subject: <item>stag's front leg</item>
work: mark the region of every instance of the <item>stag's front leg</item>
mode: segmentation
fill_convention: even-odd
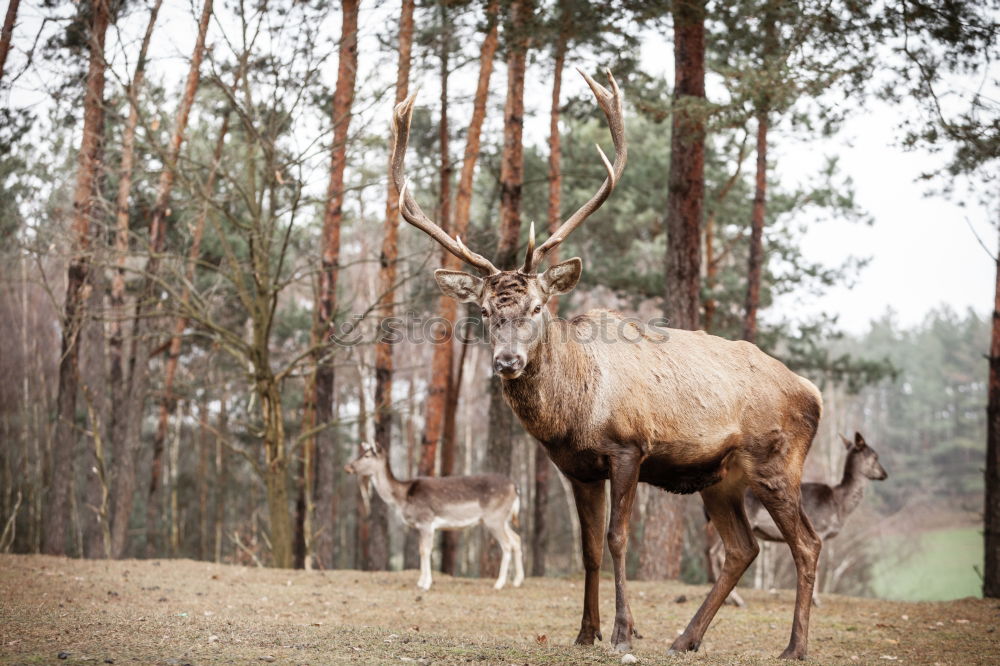
[[[629,522],[634,502],[642,457],[637,449],[627,449],[610,456],[611,513],[607,536],[609,548],[613,560],[616,594],[616,613],[614,627],[611,639],[612,646],[617,650],[627,652],[631,647],[631,638],[638,635],[635,629],[626,591],[626,562]]]
[[[603,640],[600,628],[600,617],[598,603],[600,570],[603,553],[603,523],[605,512],[605,494],[604,481],[585,483],[570,479],[573,490],[581,528],[582,549],[585,579],[584,605],[580,631],[574,643],[581,645],[593,645],[595,638]]]

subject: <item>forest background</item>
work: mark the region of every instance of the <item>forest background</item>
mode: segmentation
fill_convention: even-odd
[[[890,478],[874,485],[846,531],[824,548],[820,585],[824,591],[914,599],[980,595],[1000,557],[986,542],[997,470],[988,464],[988,357],[1000,355],[989,307],[996,265],[997,3],[661,2],[316,2],[11,2],[0,46],[0,232],[2,236],[0,394],[0,548],[84,557],[180,557],[279,566],[381,569],[414,565],[416,541],[375,496],[369,505],[342,467],[367,439],[389,448],[396,475],[504,472],[522,489],[522,530],[533,575],[569,575],[580,568],[578,525],[567,485],[497,397],[484,344],[432,344],[437,322],[479,317],[440,298],[429,273],[446,259],[428,239],[400,222],[387,172],[390,107],[418,90],[408,166],[422,206],[475,249],[509,264],[526,243],[528,220],[548,229],[586,200],[604,177],[592,144],[608,145],[607,127],[575,69],[613,72],[625,95],[630,164],[614,195],[559,252],[585,261],[583,283],[556,306],[563,317],[598,306],[757,343],[822,388],[826,413],[807,465],[808,479],[838,483],[846,454],[838,435],[860,431],[881,456]],[[633,521],[632,575],[705,581],[701,503],[642,488]],[[443,537],[440,568],[456,575],[490,575],[497,563],[482,534]],[[790,585],[793,570],[784,548],[771,547],[744,581],[765,588]],[[701,149],[701,190],[678,191],[670,175]],[[379,335],[393,316],[409,331],[396,345]],[[703,31],[701,48],[677,35],[693,25]]]

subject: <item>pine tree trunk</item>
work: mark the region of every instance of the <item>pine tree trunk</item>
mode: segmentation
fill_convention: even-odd
[[[500,183],[500,225],[498,246],[494,264],[502,270],[513,268],[516,261],[521,222],[520,218],[524,167],[522,134],[523,130],[525,70],[528,45],[527,22],[533,11],[531,0],[514,0],[512,8],[511,34],[508,43],[507,68],[508,82],[504,121],[504,145],[501,160]],[[515,424],[515,416],[502,397],[502,385],[499,377],[492,374],[489,385],[488,438],[486,465],[488,472],[510,476]],[[489,539],[482,547],[480,575],[489,578],[497,573],[499,562],[499,549]]]
[[[128,86],[129,114],[123,135],[121,164],[116,203],[116,230],[114,244],[115,270],[111,281],[110,298],[111,320],[109,324],[110,383],[112,399],[108,418],[112,444],[117,444],[124,441],[125,409],[128,403],[128,390],[124,355],[124,321],[127,316],[125,304],[125,266],[129,251],[130,217],[129,204],[133,172],[136,131],[139,118],[138,101],[143,82],[148,49],[162,0],[157,0],[151,10],[132,79]],[[119,452],[112,450],[113,457]]]
[[[378,283],[381,303],[379,314],[381,319],[391,318],[394,313],[395,283],[397,278],[398,230],[399,216],[398,195],[390,176],[387,191],[387,204]],[[388,453],[391,446],[393,360],[391,343],[381,338],[376,346],[375,372],[376,376],[374,416],[375,443]],[[408,94],[414,19],[414,0],[403,0],[400,20],[399,43],[399,55],[396,86],[395,104],[402,102]],[[388,525],[387,506],[377,496],[373,496],[368,569],[376,570],[387,569],[389,560]]]
[[[666,295],[666,315],[672,327],[693,330],[699,328],[700,282],[700,243],[704,186],[704,123],[700,110],[691,106],[704,100],[705,0],[677,0],[673,7],[674,26],[675,84],[673,106],[671,150],[667,210]],[[684,502],[682,496],[656,491],[649,494],[637,577],[648,580],[674,578],[679,576],[684,532]]]
[[[469,344],[463,343],[449,389],[445,413],[445,422],[442,435],[441,476],[455,475],[456,471],[457,446],[455,425],[458,400],[462,384],[465,361]],[[461,535],[456,531],[444,531],[442,539],[441,569],[443,573],[454,576],[457,572],[457,553]]]
[[[565,27],[559,31],[555,52],[550,118],[548,173],[548,197],[547,220],[549,233],[554,233],[561,223],[561,193],[562,183],[561,160],[561,138],[559,129],[561,90],[568,36]],[[535,452],[535,463],[533,525],[531,548],[533,576],[544,576],[546,569],[546,554],[548,542],[547,520],[548,502],[548,486],[552,466],[544,447],[537,442]],[[552,265],[559,262],[559,250],[558,246],[548,254],[548,264]],[[548,306],[553,317],[558,314],[558,297],[551,297]],[[565,3],[560,2],[560,17],[565,23],[567,19]]]
[[[214,542],[213,562],[222,562],[223,547],[225,531],[227,471],[226,451],[223,439],[228,436],[228,393],[224,388],[220,400],[217,431],[221,434],[216,439],[215,453],[214,510]]]
[[[342,27],[339,47],[338,72],[331,110],[333,141],[331,148],[331,165],[324,217],[318,311],[315,318],[318,339],[331,333],[337,305],[337,286],[340,256],[340,237],[343,218],[344,179],[349,131],[356,85],[359,0],[345,0],[342,4]],[[314,438],[316,477],[315,499],[316,513],[315,557],[320,568],[327,569],[334,567],[336,484],[336,467],[338,463],[338,440],[336,427],[330,427],[317,432]],[[317,359],[314,383],[314,404],[316,425],[334,421],[334,399],[335,377],[333,361],[324,350]]]
[[[1000,598],[1000,257],[998,255],[989,362],[987,420],[987,442],[985,480],[984,519],[984,571],[983,596],[989,598]]]
[[[200,256],[200,248],[209,207],[207,198],[214,189],[214,184],[220,164],[230,121],[230,112],[226,111],[213,152],[213,160],[204,187],[206,200],[202,205],[192,233],[192,240],[188,255],[188,263],[186,273],[186,283],[182,291],[180,309],[182,313],[190,301],[191,294],[189,285],[193,283],[197,263]],[[176,410],[177,397],[174,393],[173,388],[182,345],[182,336],[188,324],[188,318],[182,314],[176,318],[173,332],[168,345],[168,357],[165,365],[163,395],[160,402],[157,428],[154,435],[153,449],[162,451],[168,431],[170,415]],[[159,504],[155,499],[159,478],[154,475],[151,480],[147,502],[146,531],[147,557],[154,557],[156,553],[155,541],[156,529],[159,519]],[[234,88],[238,83],[238,79],[234,84]]]
[[[209,557],[209,488],[208,471],[210,447],[212,440],[211,434],[207,426],[209,415],[207,393],[199,403],[199,459],[197,471],[198,505],[198,559],[206,561]]]
[[[434,476],[438,443],[441,436],[448,393],[452,380],[452,363],[453,347],[451,340],[457,309],[457,302],[443,295],[439,297],[439,318],[446,327],[445,338],[435,344],[425,408],[425,427],[420,446],[419,476]],[[439,130],[440,163],[439,168],[439,197],[437,215],[437,222],[445,232],[451,235],[450,200],[452,169],[449,151],[449,132],[447,111],[448,97],[449,56],[451,46],[447,12],[443,3],[440,7],[442,32],[440,50],[440,78],[441,84]],[[448,252],[442,249],[442,265],[448,265]]]
[[[757,326],[757,313],[760,302],[760,292],[763,262],[763,231],[765,220],[767,165],[767,147],[768,115],[766,109],[758,112],[756,177],[755,192],[752,210],[747,279],[748,279],[743,332],[743,339],[750,342],[756,342]]]
[[[504,121],[504,146],[501,160],[500,183],[500,225],[498,246],[494,263],[502,270],[513,268],[516,260],[519,238],[524,165],[522,135],[523,129],[525,73],[528,44],[526,25],[533,10],[530,0],[514,0],[512,10],[512,33],[508,46],[507,66],[508,82]],[[490,472],[506,475],[510,474],[514,424],[514,414],[502,398],[500,379],[494,375],[490,382],[489,435],[486,464]]]
[[[76,418],[77,395],[79,386],[79,335],[84,319],[84,306],[90,283],[90,252],[91,218],[96,212],[95,190],[98,177],[100,146],[104,128],[103,98],[105,75],[104,47],[106,33],[110,18],[108,0],[96,0],[89,28],[89,60],[84,103],[84,121],[73,201],[72,227],[74,255],[68,268],[67,285],[58,376],[57,419],[53,443],[53,464],[48,486],[49,493],[42,545],[43,553],[61,555],[66,553],[66,525],[69,508],[69,491],[74,470],[73,463],[77,439]]]
[[[142,289],[137,302],[133,328],[134,338],[123,441],[117,442],[119,455],[112,526],[112,555],[117,558],[124,556],[127,543],[127,531],[131,516],[137,478],[136,464],[141,440],[141,428],[149,376],[150,339],[155,330],[149,313],[156,299],[155,277],[159,269],[159,256],[164,250],[169,202],[181,146],[184,140],[187,123],[200,77],[200,67],[204,52],[205,37],[212,12],[212,0],[205,0],[199,22],[198,32],[184,91],[178,111],[166,161],[158,183],[157,194],[151,217],[149,236],[150,256],[146,263]],[[162,472],[163,447],[153,450],[150,489],[150,499],[152,500]]]
[[[441,294],[438,303],[439,317],[447,323],[449,336],[434,348],[432,385],[426,401],[425,429],[422,446],[426,448],[429,442],[440,441],[440,475],[445,476],[454,474],[456,455],[455,417],[460,393],[462,366],[466,345],[463,345],[457,365],[453,365],[455,336],[460,333],[456,329],[458,309],[455,300]],[[480,66],[477,86],[473,101],[473,111],[467,131],[465,148],[455,201],[453,234],[465,237],[469,224],[475,167],[479,156],[482,125],[486,115],[489,88],[498,42],[498,3],[494,0],[487,8],[489,24],[480,52]],[[457,535],[453,532],[443,532],[441,567],[443,572],[454,576],[456,569]],[[444,252],[443,268],[459,270],[462,263],[450,253]],[[437,391],[433,381],[445,374],[447,381],[444,391]],[[440,426],[433,422],[435,410],[440,412]],[[445,373],[439,373],[437,368],[447,367]],[[442,157],[448,150],[442,147]],[[439,426],[440,434],[434,432]]]
[[[0,81],[2,81],[5,68],[5,64],[10,48],[13,30],[16,21],[20,0],[9,0],[8,7],[5,16],[2,32],[0,32]]]

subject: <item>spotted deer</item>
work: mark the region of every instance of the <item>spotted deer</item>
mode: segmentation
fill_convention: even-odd
[[[536,272],[544,257],[605,202],[620,179],[627,159],[621,92],[608,71],[609,90],[583,74],[609,124],[615,153],[613,165],[598,147],[607,176],[598,191],[536,248],[532,224],[522,267],[502,271],[430,220],[416,202],[403,170],[414,96],[394,108],[391,175],[400,194],[402,217],[480,272],[479,276],[443,269],[434,272],[441,291],[458,301],[478,304],[490,336],[494,371],[501,379],[504,398],[529,433],[541,441],[553,463],[571,481],[580,522],[585,579],[582,622],[575,642],[588,645],[602,638],[598,604],[598,585],[603,546],[606,480],[610,480],[611,513],[606,537],[613,562],[616,613],[610,642],[619,650],[629,650],[635,628],[628,601],[625,570],[629,521],[639,481],[676,493],[699,492],[725,546],[725,563],[716,582],[685,630],[672,642],[672,651],[697,650],[713,617],[759,550],[743,506],[744,489],[751,488],[773,518],[792,551],[799,574],[791,639],[782,657],[806,657],[810,602],[821,543],[800,505],[801,472],[821,415],[821,395],[814,385],[750,343],[729,341],[700,332],[636,326],[612,311],[595,310],[567,321],[553,317],[545,306],[549,299],[574,289],[582,273],[582,260],[576,257]]]
[[[405,524],[419,530],[420,574],[417,586],[427,591],[432,585],[431,562],[435,530],[460,529],[483,523],[500,545],[502,553],[499,575],[494,586],[497,591],[505,586],[512,558],[514,566],[513,585],[518,588],[523,582],[524,576],[521,541],[511,524],[517,517],[520,507],[519,495],[513,482],[500,475],[428,477],[400,480],[394,476],[387,455],[379,446],[363,443],[361,455],[344,467],[346,472],[364,477],[370,477],[377,493],[389,506],[394,507]]]
[[[841,483],[835,486],[819,483],[803,483],[801,487],[803,509],[823,542],[836,537],[843,528],[848,518],[860,504],[869,481],[881,481],[889,477],[880,462],[877,452],[867,444],[860,433],[856,432],[853,441],[841,435],[841,440],[848,451]],[[758,539],[774,542],[783,541],[780,530],[753,493],[748,490],[744,498],[745,508],[754,534]],[[724,559],[724,547],[710,520],[707,525],[709,575],[713,580],[722,567]],[[727,601],[741,607],[746,606],[744,601],[734,588]],[[820,606],[818,592],[814,587],[813,605]]]

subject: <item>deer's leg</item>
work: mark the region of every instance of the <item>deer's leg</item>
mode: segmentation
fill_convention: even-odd
[[[717,573],[717,579],[705,600],[682,634],[672,643],[671,651],[693,651],[699,648],[704,634],[715,615],[759,551],[759,547],[753,535],[743,504],[743,481],[721,482],[701,492],[706,509],[725,548],[725,561]]]
[[[493,522],[486,525],[489,530],[500,546],[502,553],[498,576],[493,588],[498,590],[503,588],[507,581],[512,551],[513,547],[504,523],[500,522]]]
[[[512,546],[512,553],[514,568],[514,575],[512,583],[515,588],[523,585],[524,575],[522,543],[520,538],[509,522],[503,525]]]
[[[708,534],[710,547],[708,549],[709,582],[715,583],[724,565],[725,557],[725,547],[718,534],[711,522],[708,521],[706,531]],[[745,607],[746,603],[734,587],[726,599],[725,603],[734,605],[741,608]]]
[[[419,546],[421,574],[417,586],[427,591],[431,586],[432,582],[431,564],[433,545],[434,529],[431,527],[420,528]]]
[[[631,639],[633,635],[639,636],[635,629],[627,594],[626,583],[626,561],[629,525],[636,492],[642,455],[637,449],[628,449],[610,456],[611,513],[607,536],[608,545],[613,561],[616,597],[616,615],[611,641],[612,645],[616,650],[627,652],[631,647]]]
[[[790,547],[797,571],[797,589],[794,615],[790,642],[780,657],[786,659],[805,659],[807,650],[809,618],[821,545],[821,541],[801,507],[801,497],[800,484],[790,479],[770,480],[753,483],[754,493],[770,514]]]
[[[581,645],[593,645],[595,638],[603,640],[600,628],[600,617],[598,605],[600,568],[603,555],[603,524],[605,512],[605,490],[603,481],[585,483],[570,479],[578,512],[581,530],[582,552],[585,576],[584,605],[580,631],[574,643]]]

